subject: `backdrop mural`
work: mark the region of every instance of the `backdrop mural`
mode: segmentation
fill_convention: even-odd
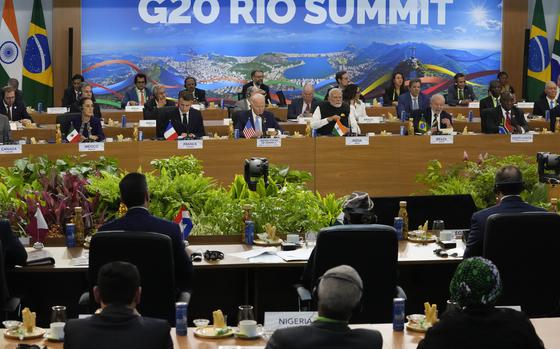
[[[89,0],[82,3],[82,70],[87,81],[94,83],[94,92],[101,103],[117,106],[124,91],[132,85],[134,73],[141,71],[146,73],[150,84],[160,83],[168,87],[168,96],[175,97],[183,87],[183,79],[189,75],[197,78],[199,88],[205,89],[211,100],[236,100],[242,86],[249,78],[250,71],[261,68],[265,73],[265,81],[273,91],[282,90],[289,99],[299,95],[303,84],[308,81],[314,84],[318,95],[322,95],[333,84],[335,71],[347,69],[353,82],[358,83],[367,99],[380,95],[394,70],[403,71],[407,80],[419,76],[424,83],[424,92],[430,94],[445,91],[452,83],[452,76],[457,72],[465,73],[479,96],[485,95],[488,82],[495,77],[500,67],[502,32],[502,0],[230,0]]]

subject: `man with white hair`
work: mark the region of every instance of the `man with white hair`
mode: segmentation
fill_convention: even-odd
[[[276,330],[268,342],[265,349],[280,349],[319,348],[324,349],[337,348],[350,348],[355,349],[366,348],[373,349],[382,348],[382,336],[378,331],[365,329],[351,329],[348,324],[354,309],[359,306],[363,291],[363,281],[355,269],[347,265],[340,265],[326,271],[320,279],[317,286],[318,308],[318,318],[310,325]]]
[[[172,101],[167,99],[166,90],[165,86],[157,84],[152,87],[152,95],[149,99],[144,105],[144,110],[147,112],[157,112],[158,108],[167,107],[172,107],[176,104]]]
[[[306,83],[303,88],[301,97],[293,99],[289,106],[287,115],[288,119],[296,119],[300,117],[311,117],[313,113],[321,102],[319,99],[314,97],[315,90],[313,84],[309,83]]]
[[[429,130],[433,133],[437,133],[441,131],[441,129],[452,127],[452,117],[450,114],[443,110],[445,103],[445,99],[443,95],[439,94],[434,94],[430,100],[430,106],[425,113],[417,114],[414,115],[414,121],[415,131],[418,132],[424,133]],[[425,125],[422,124],[424,121]]]
[[[236,127],[239,131],[239,136],[242,138],[258,138],[267,132],[268,129],[273,129],[277,132],[282,132],[282,129],[275,119],[273,114],[271,112],[265,111],[265,97],[259,93],[255,93],[250,98],[251,109],[240,113],[238,118]]]
[[[253,95],[258,94],[265,95],[265,91],[260,89],[257,87],[253,86],[249,86],[247,89],[247,98],[244,98],[236,102],[234,108],[234,112],[241,111],[246,111],[251,109],[250,99]]]
[[[546,110],[553,111],[557,115],[560,108],[558,107],[559,103],[557,95],[558,89],[557,85],[552,81],[548,81],[545,86],[544,93],[545,95],[538,101],[534,103],[533,115],[545,116]]]
[[[348,104],[343,103],[342,94],[342,90],[339,88],[332,88],[328,94],[328,100],[320,103],[313,114],[312,118],[311,127],[316,130],[317,135],[329,136],[335,134],[335,125],[339,123],[348,130],[347,133],[360,133],[360,129],[353,113]]]

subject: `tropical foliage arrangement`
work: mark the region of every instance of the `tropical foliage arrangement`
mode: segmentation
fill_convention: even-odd
[[[275,225],[279,233],[315,231],[332,224],[341,211],[341,200],[332,194],[322,195],[311,191],[304,186],[312,178],[308,172],[296,171],[286,167],[270,165],[268,187],[261,178],[255,191],[250,191],[242,176],[237,175],[229,186],[221,186],[213,179],[204,175],[202,163],[192,156],[155,160],[151,162],[152,169],[146,175],[150,192],[149,209],[154,215],[172,220],[183,206],[190,211],[194,225],[191,235],[228,235],[239,234],[242,230],[243,207],[250,205],[252,218],[255,223],[257,233],[263,232],[265,223]],[[115,160],[104,158],[93,161],[78,156],[52,161],[44,157],[18,159],[11,168],[0,168],[0,208],[17,230],[23,233],[30,218],[39,206],[53,235],[61,234],[63,225],[70,220],[75,206],[83,207],[86,226],[90,232],[105,222],[121,215],[118,183],[127,172],[119,169]]]

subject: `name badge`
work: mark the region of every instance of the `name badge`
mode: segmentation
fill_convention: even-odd
[[[511,143],[533,143],[533,134],[531,133],[526,133],[524,134],[512,134],[510,140]]]
[[[47,114],[63,114],[68,112],[68,108],[66,107],[48,107],[47,110]]]
[[[454,136],[452,135],[433,135],[431,136],[430,137],[430,144],[453,144],[454,140]]]
[[[139,127],[151,128],[155,128],[156,127],[157,121],[155,120],[139,120]]]
[[[125,107],[125,109],[126,112],[142,112],[144,108],[144,106],[143,105],[129,106],[131,105]]]
[[[480,102],[471,102],[468,104],[468,108],[475,109],[481,108],[480,107]]]
[[[281,147],[281,138],[260,138],[258,139],[257,140],[257,147]]]
[[[366,117],[360,117],[358,120],[359,123],[364,124],[378,124],[383,122],[383,117],[378,116],[376,117],[364,116]]]
[[[317,317],[317,312],[265,312],[264,327],[266,331],[274,331],[278,329],[299,326],[310,325]]]
[[[345,145],[348,146],[368,145],[369,145],[369,136],[359,136],[357,137],[345,137]]]
[[[20,144],[13,144],[11,145],[0,145],[0,154],[21,154],[22,152],[22,145]]]
[[[88,143],[79,143],[79,152],[103,152],[104,150],[104,143],[102,142],[90,142]]]
[[[178,145],[178,149],[184,150],[185,149],[203,149],[203,140],[179,140],[177,144]]]

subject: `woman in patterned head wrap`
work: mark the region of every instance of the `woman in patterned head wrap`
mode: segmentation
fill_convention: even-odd
[[[458,309],[446,311],[442,316],[439,322],[427,331],[425,338],[418,345],[419,349],[433,349],[445,348],[464,349],[471,348],[484,349],[488,348],[529,349],[540,349],[544,347],[533,326],[524,313],[510,309],[494,308],[502,292],[502,285],[499,272],[495,265],[490,261],[481,257],[475,257],[464,260],[458,267],[450,283],[450,289],[451,300],[457,303]]]

